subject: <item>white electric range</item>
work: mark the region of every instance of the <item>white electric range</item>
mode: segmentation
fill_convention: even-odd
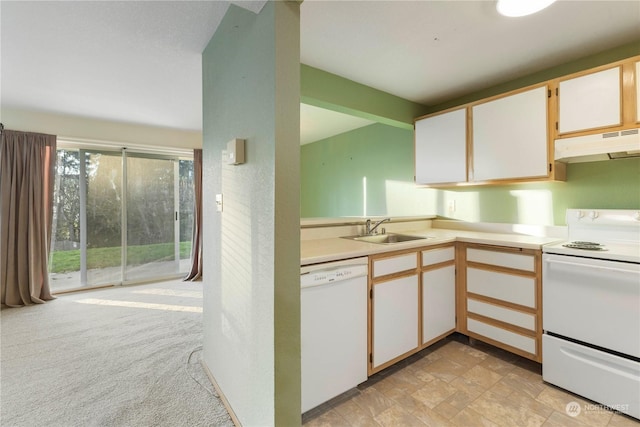
[[[640,210],[568,209],[567,213],[568,241],[543,246],[543,380],[631,416],[640,419]]]

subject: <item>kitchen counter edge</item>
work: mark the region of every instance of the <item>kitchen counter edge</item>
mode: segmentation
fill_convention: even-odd
[[[307,240],[301,242],[301,266],[310,265],[389,252],[426,247],[455,242],[460,242],[528,249],[541,249],[543,245],[557,242],[564,240],[556,237],[544,237],[516,234],[504,234],[450,229],[431,228],[418,230],[403,231],[402,234],[427,237],[423,240],[416,240],[388,245],[371,243],[335,237],[321,239]]]

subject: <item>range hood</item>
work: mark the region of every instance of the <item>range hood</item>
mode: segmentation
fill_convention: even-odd
[[[604,160],[634,157],[640,157],[640,133],[638,128],[626,130],[561,139],[555,139],[555,160],[568,163],[597,161]]]

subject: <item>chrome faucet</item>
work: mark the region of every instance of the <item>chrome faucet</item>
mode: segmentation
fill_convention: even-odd
[[[372,227],[371,224],[371,219],[367,219],[365,225],[365,234],[368,235],[372,234],[377,228],[379,226],[383,223],[386,222],[390,222],[391,218],[386,218],[376,222]]]

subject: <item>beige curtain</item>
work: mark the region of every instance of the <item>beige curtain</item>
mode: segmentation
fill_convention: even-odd
[[[193,281],[201,279],[203,270],[202,263],[202,175],[202,149],[195,149],[193,162],[194,174],[194,215],[192,239],[191,260],[191,270],[184,280],[187,281]]]
[[[53,200],[53,189],[56,154],[56,136],[4,130],[0,141],[0,269],[1,303],[10,307],[16,307],[44,302],[53,299],[50,291],[48,273],[48,258],[50,247]]]

